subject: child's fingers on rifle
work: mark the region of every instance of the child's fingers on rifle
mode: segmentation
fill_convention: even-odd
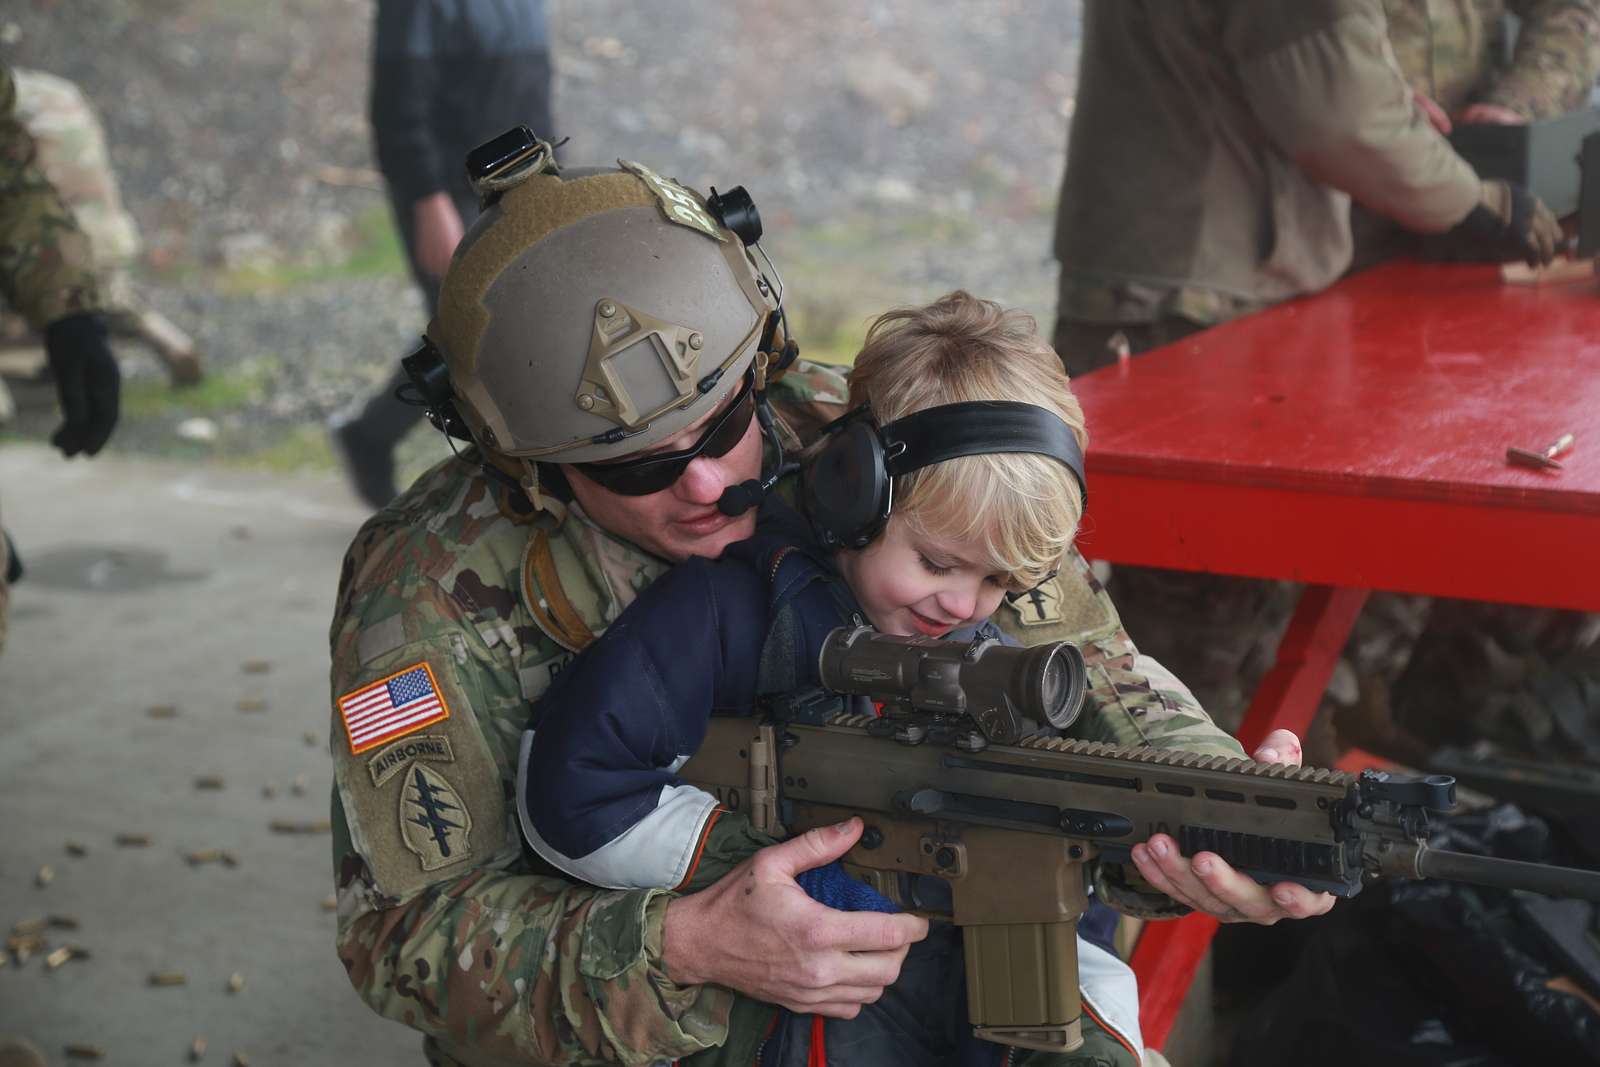
[[[1260,763],[1272,763],[1299,766],[1303,757],[1300,740],[1294,732],[1284,729],[1277,729],[1268,734],[1252,754],[1252,759]]]
[[[1177,881],[1190,906],[1213,916],[1224,922],[1274,922],[1278,916],[1271,914],[1275,909],[1265,890],[1247,877],[1239,874],[1214,854],[1202,852],[1186,862],[1188,873],[1178,875]]]
[[[1149,842],[1133,847],[1132,856],[1135,865],[1141,875],[1152,887],[1179,902],[1191,907],[1197,907],[1189,897],[1188,887],[1180,884],[1183,875],[1187,873],[1188,861],[1178,855],[1175,843],[1168,837],[1159,834],[1153,836]]]
[[[1151,884],[1177,901],[1226,922],[1247,921],[1270,924],[1280,917],[1265,889],[1232,869],[1215,854],[1204,852],[1196,854],[1192,859],[1183,857],[1172,840],[1165,835],[1154,835],[1144,848],[1145,860],[1141,862],[1139,845],[1134,848],[1135,864]]]
[[[1273,886],[1271,892],[1275,904],[1289,918],[1308,918],[1324,914],[1332,908],[1336,900],[1330,893],[1316,892],[1295,883],[1285,882]]]

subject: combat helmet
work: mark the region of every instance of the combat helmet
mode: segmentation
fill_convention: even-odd
[[[456,417],[481,448],[519,462],[531,491],[537,462],[579,463],[617,459],[660,444],[712,411],[752,373],[762,389],[781,312],[780,291],[755,260],[760,220],[742,187],[707,199],[640,164],[621,160],[615,168],[563,169],[548,144],[520,127],[473,152],[467,165],[484,210],[462,240],[442,282],[437,314],[426,334],[446,369]]]

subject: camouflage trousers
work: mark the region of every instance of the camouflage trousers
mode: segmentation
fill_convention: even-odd
[[[1600,616],[1569,611],[1375,592],[1355,624],[1306,743],[1308,763],[1330,764],[1341,747],[1356,746],[1413,766],[1424,766],[1435,747],[1489,742],[1504,751],[1600,764]],[[1147,568],[1115,567],[1108,585],[1128,632],[1141,650],[1163,662],[1188,686],[1220,727],[1235,732],[1262,675],[1271,665],[1301,586],[1294,584]]]

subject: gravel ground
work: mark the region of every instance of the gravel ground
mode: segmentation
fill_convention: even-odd
[[[1047,329],[1054,291],[1048,236],[1076,72],[1077,0],[968,0],[934,6],[903,0],[747,0],[741,4],[552,0],[548,6],[557,76],[555,110],[569,161],[637,157],[696,186],[745,184],[758,199],[805,345],[845,355],[873,312],[960,285],[1036,312]],[[379,381],[422,325],[422,312],[386,233],[386,204],[373,169],[364,107],[372,4],[364,0],[36,0],[0,13],[0,58],[75,79],[102,111],[127,206],[141,228],[147,250],[134,275],[143,296],[200,339],[219,384],[169,395],[152,358],[129,352],[132,403],[113,447],[124,452],[264,457],[278,466],[327,463],[317,427],[325,416]],[[48,388],[22,385],[17,434],[46,433],[53,418]],[[211,444],[181,440],[176,427],[199,416],[219,431]],[[442,447],[424,431],[407,450],[415,466]]]

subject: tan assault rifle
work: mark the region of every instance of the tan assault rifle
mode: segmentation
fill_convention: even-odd
[[[1375,878],[1437,878],[1600,901],[1600,873],[1435,850],[1427,846],[1428,813],[1453,808],[1455,779],[1295,767],[1146,747],[1120,747],[1049,736],[1041,724],[1064,728],[1076,717],[1085,689],[1084,659],[1070,643],[1017,649],[992,640],[968,642],[887,636],[861,626],[831,632],[819,660],[826,691],[814,691],[770,707],[765,718],[715,718],[703,746],[679,774],[768,832],[792,834],[860,815],[866,830],[846,858],[855,875],[898,902],[902,874],[931,875],[949,882],[953,919],[963,929],[970,1020],[979,1036],[1005,1044],[1067,1052],[1082,1045],[1075,926],[1086,905],[1084,865],[1097,856],[1126,861],[1133,845],[1160,831],[1174,836],[1185,856],[1208,850],[1263,883],[1286,881],[1348,897]],[[880,704],[881,714],[850,714],[843,693]]]

